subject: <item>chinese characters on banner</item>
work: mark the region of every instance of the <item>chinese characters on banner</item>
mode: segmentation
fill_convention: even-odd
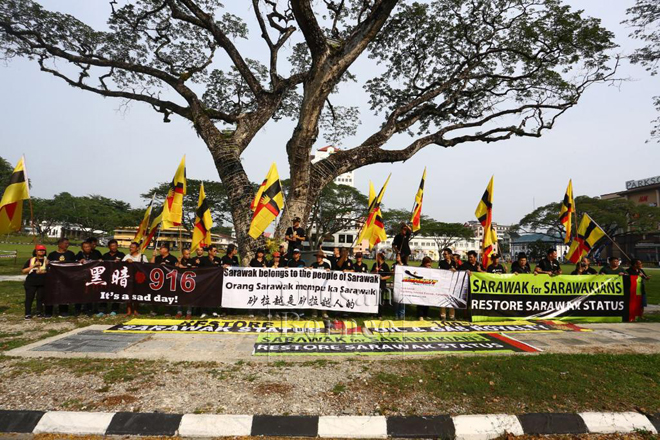
[[[239,268],[232,267],[224,271],[222,291],[222,307],[245,309],[312,309],[364,313],[378,313],[380,279],[379,275],[346,272],[328,271],[316,269],[285,269]]]

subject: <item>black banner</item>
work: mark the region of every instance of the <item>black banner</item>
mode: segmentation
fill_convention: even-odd
[[[186,269],[165,265],[119,262],[93,262],[86,264],[50,264],[47,276],[47,287],[44,299],[44,304],[61,304],[107,302],[133,302],[176,306],[181,305],[190,306],[219,307],[221,302],[222,270],[216,268]]]

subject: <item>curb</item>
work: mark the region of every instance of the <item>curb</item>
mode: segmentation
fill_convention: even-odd
[[[391,437],[452,439],[465,440],[483,440],[495,438],[507,433],[516,435],[579,434],[597,434],[643,432],[654,434],[660,433],[660,413],[648,416],[633,412],[614,413],[586,412],[577,414],[567,413],[541,413],[517,415],[500,414],[451,416],[447,415],[420,416],[303,416],[178,414],[121,412],[107,413],[52,411],[20,411],[0,410],[0,433],[24,433],[29,434],[50,433],[86,435],[180,436],[186,437],[264,436],[319,437],[348,438],[384,438]]]

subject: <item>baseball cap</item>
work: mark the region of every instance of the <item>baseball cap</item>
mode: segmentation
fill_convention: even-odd
[[[293,253],[300,253],[302,252],[298,249],[296,247],[293,251]]]
[[[279,252],[275,252],[271,255],[274,257],[280,257],[280,253]]]
[[[47,250],[45,246],[40,244],[35,246],[35,250],[41,250],[45,251]]]

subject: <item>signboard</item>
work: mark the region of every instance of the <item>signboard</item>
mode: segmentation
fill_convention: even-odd
[[[400,303],[439,307],[448,307],[456,309],[465,309],[467,305],[468,279],[467,273],[463,271],[453,271],[429,268],[405,266],[397,265],[395,269],[394,290],[394,301]]]

